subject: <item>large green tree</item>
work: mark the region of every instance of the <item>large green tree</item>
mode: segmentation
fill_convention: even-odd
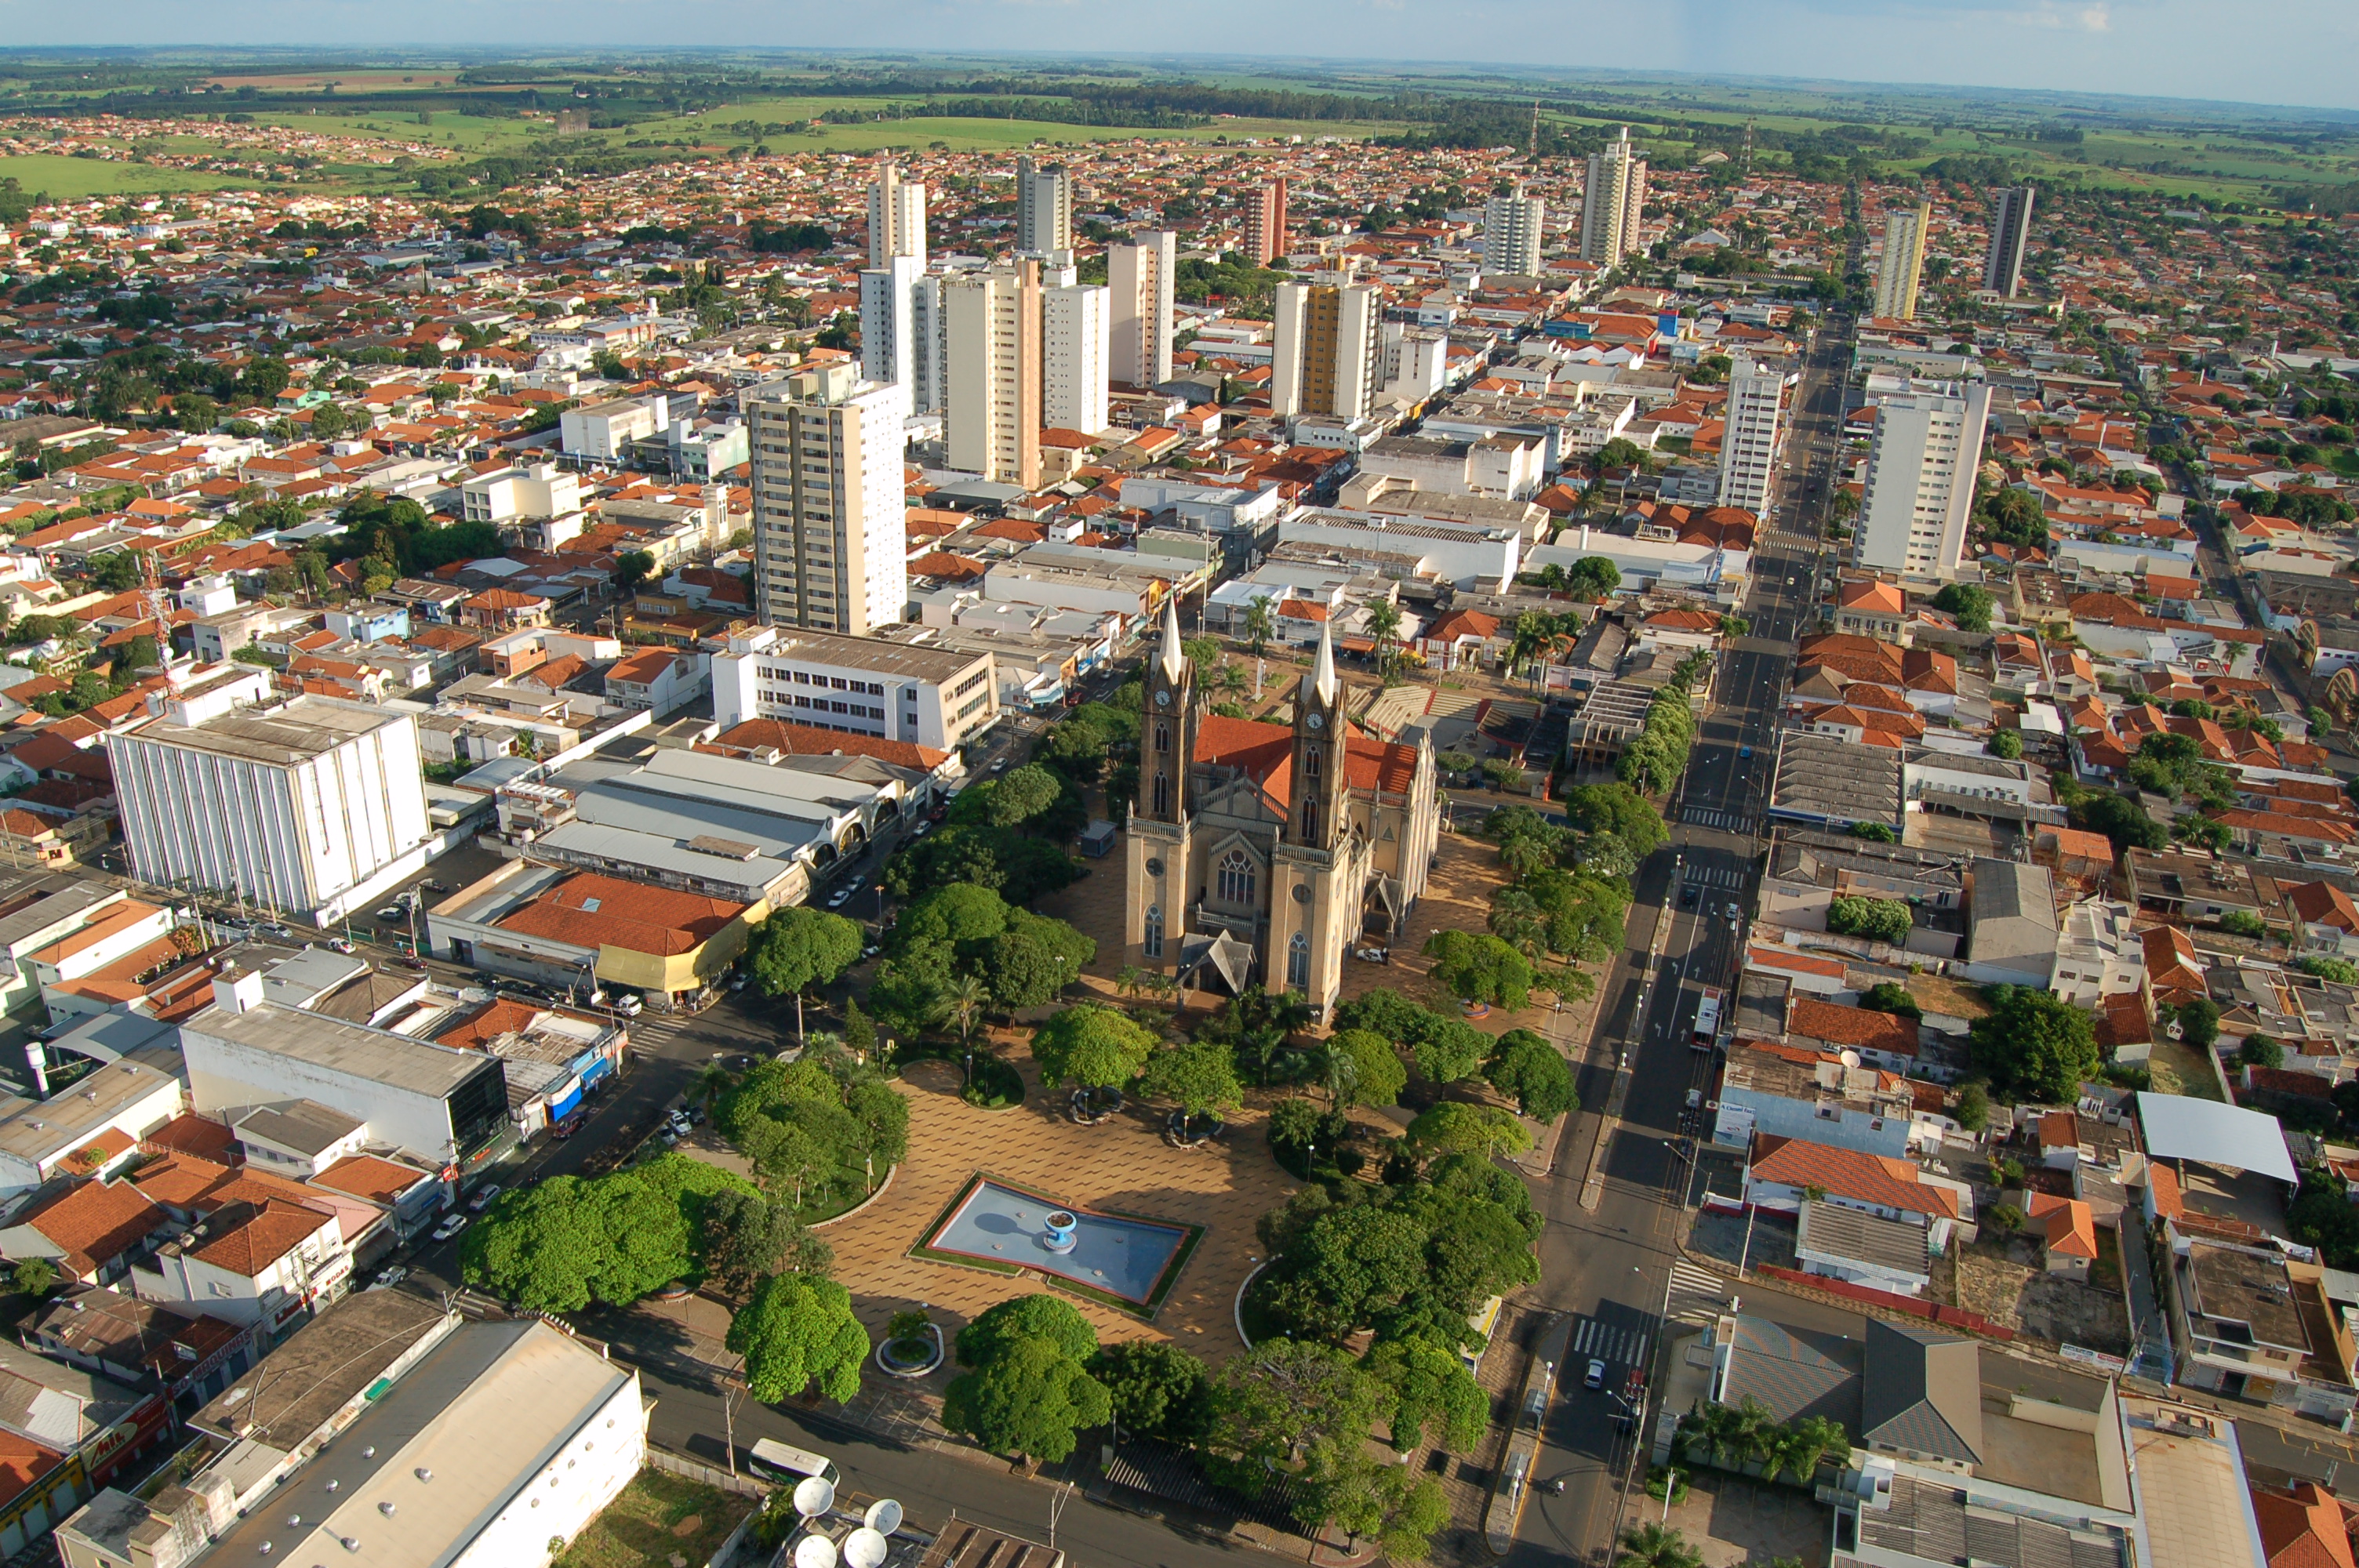
[[[1407,1085],[1408,1072],[1392,1041],[1367,1029],[1343,1029],[1332,1035],[1325,1045],[1329,1056],[1348,1061],[1348,1090],[1337,1096],[1338,1103],[1385,1106],[1396,1104]]]
[[[1236,1074],[1234,1048],[1218,1040],[1199,1040],[1157,1052],[1147,1062],[1140,1088],[1148,1096],[1173,1101],[1186,1118],[1224,1117],[1243,1105],[1243,1091]]]
[[[1544,1037],[1532,1031],[1517,1029],[1501,1035],[1483,1072],[1493,1087],[1516,1098],[1524,1114],[1546,1124],[1579,1107],[1571,1067],[1560,1052]]]
[[[1491,1156],[1519,1153],[1532,1146],[1530,1135],[1513,1115],[1496,1107],[1473,1105],[1456,1101],[1444,1101],[1429,1108],[1411,1121],[1404,1135],[1404,1142],[1422,1159],[1470,1152]]]
[[[1423,1445],[1430,1426],[1438,1428],[1438,1441],[1451,1453],[1469,1453],[1479,1444],[1488,1421],[1488,1399],[1452,1347],[1418,1337],[1380,1342],[1371,1349],[1363,1365],[1390,1389],[1395,1407],[1391,1422],[1392,1445],[1405,1452]]]
[[[1423,950],[1433,960],[1430,973],[1444,988],[1468,1002],[1498,1006],[1514,1011],[1527,1003],[1533,979],[1530,965],[1522,954],[1495,935],[1447,929],[1434,933]]]
[[[2007,1102],[2071,1103],[2081,1083],[2097,1076],[2103,1064],[2091,1015],[2074,1008],[2049,991],[2026,987],[1996,987],[1990,989],[1991,1011],[1971,1024],[1969,1039],[1973,1066]]]
[[[792,906],[775,912],[756,927],[747,947],[745,966],[763,992],[770,997],[793,996],[796,1003],[798,1037],[803,1033],[803,998],[810,989],[829,984],[860,957],[864,933],[857,923],[836,914],[802,906]]]
[[[720,1193],[750,1191],[740,1176],[673,1152],[600,1178],[556,1175],[503,1198],[467,1235],[462,1249],[462,1272],[468,1281],[525,1309],[565,1313],[579,1311],[593,1300],[622,1306],[696,1271],[705,1206]]]
[[[1192,1446],[1201,1436],[1210,1413],[1211,1379],[1203,1363],[1183,1348],[1169,1342],[1136,1339],[1102,1347],[1088,1364],[1090,1372],[1110,1394],[1114,1419],[1125,1433]]]
[[[727,1348],[744,1357],[745,1382],[756,1399],[768,1404],[797,1396],[815,1384],[827,1398],[844,1403],[859,1391],[861,1368],[871,1348],[870,1339],[853,1314],[845,1287],[826,1278],[790,1273],[771,1276],[756,1289],[751,1300],[733,1316],[726,1340]]]
[[[1057,1464],[1071,1454],[1079,1430],[1103,1424],[1113,1411],[1108,1390],[1053,1340],[1020,1336],[1006,1345],[983,1365],[954,1379],[946,1391],[941,1419],[948,1429],[971,1436],[990,1451]]]
[[[1070,1083],[1097,1089],[1118,1089],[1129,1084],[1145,1067],[1158,1043],[1155,1034],[1119,1011],[1093,1003],[1082,1003],[1061,1010],[1035,1029],[1031,1050],[1046,1081],[1052,1086]]]

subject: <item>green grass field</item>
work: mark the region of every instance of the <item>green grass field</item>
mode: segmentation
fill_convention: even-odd
[[[26,192],[44,192],[57,200],[77,200],[98,196],[152,194],[250,188],[255,181],[179,168],[45,154],[0,157],[0,178],[15,178]]]

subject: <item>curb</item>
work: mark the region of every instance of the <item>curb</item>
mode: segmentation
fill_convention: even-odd
[[[1254,1344],[1245,1331],[1242,1321],[1242,1304],[1245,1294],[1257,1276],[1269,1266],[1266,1263],[1256,1265],[1242,1281],[1233,1301],[1233,1324],[1240,1342],[1249,1351]]]
[[[810,1225],[807,1228],[816,1231],[854,1217],[886,1195],[889,1190],[900,1167],[897,1163],[888,1169],[887,1175],[875,1190],[858,1205],[828,1218]]]

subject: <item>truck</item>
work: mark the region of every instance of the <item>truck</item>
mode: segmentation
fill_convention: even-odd
[[[1723,1000],[1723,992],[1717,988],[1704,988],[1701,993],[1696,1011],[1691,1045],[1696,1050],[1710,1050],[1714,1047],[1720,1022]]]

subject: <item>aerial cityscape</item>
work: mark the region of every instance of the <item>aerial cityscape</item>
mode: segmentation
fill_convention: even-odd
[[[104,46],[60,12],[0,55],[0,1563],[108,1568],[328,1564],[709,1568],[2359,1568],[2359,132],[2336,16],[2277,81],[2224,36],[2203,95],[2135,97],[2212,46],[2200,19],[2169,70],[2105,9],[1989,13],[1993,38],[2055,35],[2017,69],[1983,38],[1883,86],[1934,22],[1911,13],[1742,52],[1757,17],[1636,65],[1577,67],[1546,19],[1471,9],[1448,64],[1419,59],[1385,6],[1299,55],[1169,49],[1080,10],[811,22],[811,38],[584,35],[568,49],[267,39],[279,14],[241,3]],[[1269,49],[1303,49],[1310,6],[1271,8]]]

